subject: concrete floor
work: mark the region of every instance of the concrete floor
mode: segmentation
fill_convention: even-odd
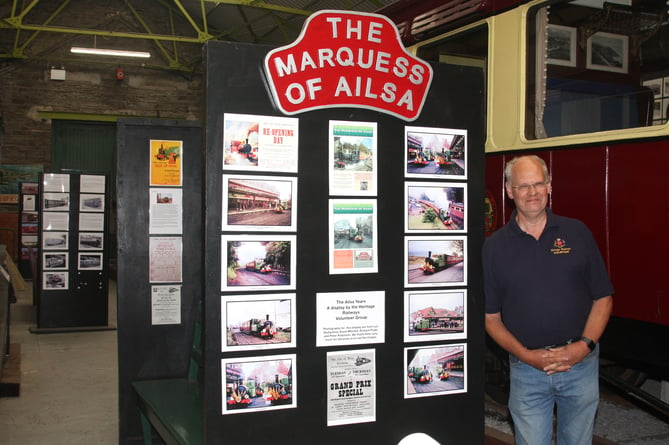
[[[19,397],[0,397],[0,445],[118,445],[118,391],[117,330],[43,334],[30,333],[30,328],[36,328],[31,286],[28,282],[27,290],[17,293],[17,302],[11,305],[10,342],[20,345],[21,384]],[[669,443],[669,424],[655,418],[627,403],[614,403],[610,400],[603,400],[595,427],[598,443],[633,445],[657,445]],[[486,444],[512,444],[511,428],[505,411],[495,412],[491,403],[486,403]],[[116,327],[116,283],[111,280],[109,300],[109,327]]]
[[[118,444],[118,382],[117,359],[117,330],[43,334],[30,333],[30,328],[36,328],[30,282],[25,290],[17,293],[17,302],[11,305],[10,343],[20,345],[21,380],[19,397],[0,397],[0,445],[67,445]],[[116,293],[115,282],[110,282],[109,315],[109,327],[116,327]]]

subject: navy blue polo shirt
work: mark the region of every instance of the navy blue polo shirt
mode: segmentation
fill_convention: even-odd
[[[581,221],[556,215],[548,209],[546,227],[538,240],[521,230],[516,221],[516,210],[512,215],[510,221],[486,240],[483,247],[483,269],[487,313],[500,313],[507,329],[527,348],[537,348],[562,343],[581,336],[594,300],[613,295],[613,288],[600,252],[589,229]]]

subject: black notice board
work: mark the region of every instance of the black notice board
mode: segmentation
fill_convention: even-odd
[[[64,330],[109,329],[108,318],[109,259],[108,251],[109,191],[108,176],[94,175],[103,184],[104,192],[91,192],[81,188],[81,180],[84,175],[71,173],[57,174],[67,186],[60,192],[45,189],[44,178],[50,178],[50,173],[40,174],[39,205],[39,229],[40,233],[37,274],[33,284],[36,288],[36,313],[37,327],[30,331],[37,333]],[[102,241],[102,249],[89,249],[80,245],[80,234],[94,232]],[[96,223],[93,229],[85,225],[89,217],[102,220],[101,224]],[[67,205],[51,204],[62,199]],[[64,260],[64,267],[51,262]],[[51,244],[51,241],[58,242],[65,240],[62,244]],[[87,206],[88,199],[95,203]],[[53,219],[54,225],[49,224]]]
[[[358,443],[374,438],[377,443],[392,444],[413,432],[426,432],[443,443],[483,443],[483,376],[484,350],[483,295],[480,266],[480,248],[483,242],[484,164],[484,79],[482,70],[470,67],[434,66],[435,76],[420,119],[410,123],[375,111],[348,108],[313,111],[299,115],[299,146],[296,298],[298,335],[296,347],[271,353],[296,354],[299,389],[296,408],[254,413],[222,415],[222,358],[267,355],[267,351],[221,353],[221,243],[223,114],[228,113],[281,116],[271,103],[262,75],[263,60],[269,48],[255,45],[209,42],[205,49],[206,83],[206,149],[204,279],[205,311],[205,439],[208,444],[239,441],[268,434],[274,444],[321,443]],[[468,247],[468,270],[467,393],[408,399],[403,398],[403,380],[406,376],[403,359],[404,348],[411,345],[403,344],[404,186],[405,153],[404,130],[405,125],[445,128],[466,129],[468,133],[468,201],[470,215],[467,229]],[[328,120],[346,120],[378,123],[379,186],[378,190],[379,224],[379,273],[359,275],[328,275]],[[385,344],[325,348],[316,348],[316,293],[320,292],[385,290]],[[326,427],[326,353],[330,351],[374,348],[376,352],[376,422]]]
[[[120,443],[142,443],[141,428],[137,400],[131,386],[133,380],[182,377],[187,375],[197,304],[201,297],[202,213],[202,131],[199,121],[183,121],[164,119],[128,119],[119,120],[117,133],[118,255],[117,303],[118,336],[119,430]],[[181,317],[181,324],[152,325],[151,302],[151,284],[149,280],[149,255],[150,143],[151,139],[182,141],[182,158],[183,178],[182,183],[183,207]]]

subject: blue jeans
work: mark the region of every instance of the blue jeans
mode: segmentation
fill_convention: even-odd
[[[599,345],[598,347],[569,371],[548,375],[510,355],[510,384],[509,407],[514,423],[516,445],[551,445],[554,406],[557,405],[557,445],[587,445],[592,443],[594,420],[598,405],[599,399],[598,366]]]

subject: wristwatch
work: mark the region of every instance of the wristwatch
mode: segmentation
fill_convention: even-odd
[[[582,336],[579,340],[585,342],[589,349],[592,351],[595,349],[596,345],[594,341],[588,337]]]

